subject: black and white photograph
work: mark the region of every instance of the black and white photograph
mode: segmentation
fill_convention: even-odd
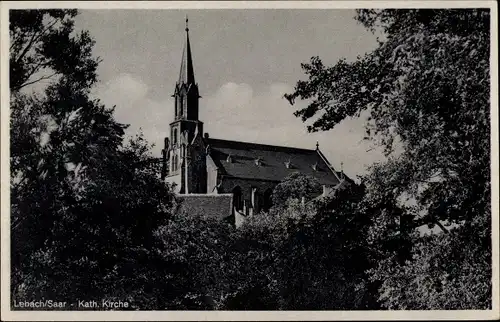
[[[145,320],[149,311],[155,320],[301,320],[427,318],[500,319],[498,290],[498,104],[497,11],[495,2],[426,1],[415,4],[388,1],[358,4],[354,2],[233,2],[87,2],[6,2],[1,3],[2,61],[1,152],[2,234],[2,320]]]

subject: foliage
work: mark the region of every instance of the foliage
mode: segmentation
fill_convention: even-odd
[[[272,197],[273,205],[285,205],[289,199],[294,199],[300,201],[304,198],[309,199],[313,196],[318,196],[321,192],[321,186],[318,180],[314,177],[305,175],[298,172],[294,172],[287,177],[274,188]]]
[[[316,203],[303,204],[297,201],[288,202],[286,206],[273,208],[269,213],[261,213],[247,218],[243,225],[237,229],[218,219],[190,216],[182,212],[174,214],[169,221],[157,230],[156,235],[161,241],[155,250],[165,261],[168,268],[165,273],[154,276],[154,285],[168,285],[168,292],[156,293],[160,309],[278,310],[339,309],[370,308],[369,304],[373,303],[364,281],[364,270],[369,268],[365,248],[360,243],[367,218],[360,213],[353,214],[364,193],[363,188],[355,186],[344,190],[336,197]],[[332,205],[339,205],[333,212]]]
[[[170,216],[172,205],[172,192],[156,177],[157,167],[148,151],[149,147],[140,136],[123,146],[124,126],[113,119],[113,111],[89,97],[90,86],[95,83],[97,61],[90,56],[93,42],[86,33],[73,35],[73,18],[77,12],[62,10],[24,10],[11,12],[11,116],[11,239],[12,299],[23,299],[98,300],[102,298],[128,300],[136,306],[145,301],[144,296],[151,286],[147,283],[155,273],[147,268],[163,261],[150,251],[157,242],[152,232]],[[48,84],[38,83],[39,88],[31,93],[23,91],[34,76],[34,68],[50,68],[57,76]]]
[[[42,10],[10,10],[10,22],[9,26],[10,42],[10,91],[17,91],[26,86],[45,80],[55,80],[59,76],[71,76],[73,82],[78,82],[80,86],[87,88],[96,82],[96,68],[99,61],[92,57],[91,52],[94,43],[87,31],[74,35],[74,18],[77,14],[77,10],[40,9]]]
[[[288,203],[286,207],[275,207],[268,213],[262,213],[248,218],[235,235],[239,251],[234,257],[243,257],[247,267],[253,268],[246,273],[246,283],[241,284],[249,288],[242,288],[241,292],[229,301],[228,307],[235,309],[262,309],[295,310],[330,309],[350,309],[366,307],[369,297],[364,287],[357,288],[363,280],[364,270],[368,268],[360,241],[363,231],[365,217],[360,213],[353,212],[363,193],[363,188],[352,186],[326,202],[302,204],[298,201]],[[344,205],[338,207],[331,205]]]
[[[219,309],[236,284],[231,282],[229,272],[234,271],[236,262],[231,253],[231,239],[234,229],[227,223],[218,219],[195,216],[182,212],[177,212],[168,222],[157,229],[155,234],[160,241],[160,245],[157,249],[169,271],[164,275],[154,277],[154,285],[169,285],[168,291],[160,295],[159,304],[155,309],[181,309],[185,310],[202,309]]]
[[[380,296],[384,306],[390,309],[406,309],[425,310],[438,308],[445,309],[489,309],[491,305],[491,258],[489,254],[491,245],[489,237],[479,237],[478,232],[467,231],[466,227],[460,227],[447,234],[432,235],[415,239],[413,258],[403,265],[391,262],[391,257],[379,263],[379,268],[373,270],[372,280],[383,280]],[[472,235],[476,240],[470,241]]]
[[[489,11],[484,9],[429,10],[425,9],[399,10],[359,10],[356,18],[367,28],[383,34],[376,49],[351,62],[342,59],[333,66],[327,68],[318,57],[313,57],[309,63],[302,66],[309,80],[297,82],[294,92],[284,95],[293,105],[296,99],[309,100],[308,106],[294,113],[305,122],[314,117],[314,122],[308,126],[309,131],[329,130],[348,117],[360,117],[367,114],[366,137],[377,142],[384,148],[388,161],[373,166],[364,181],[368,189],[363,204],[365,213],[373,218],[368,235],[373,261],[380,263],[374,276],[386,276],[383,272],[394,272],[394,267],[410,259],[421,241],[413,236],[413,229],[423,224],[438,225],[446,233],[445,224],[461,225],[470,243],[489,239],[491,231],[490,219],[490,87],[489,60],[490,54]],[[404,292],[403,288],[411,289],[408,284],[385,281],[385,285],[380,289],[382,302],[391,307],[413,307],[418,305],[403,297],[397,297],[401,302],[397,304],[384,293],[392,292],[388,285]],[[432,284],[426,284],[426,293],[437,294],[432,303],[434,309],[460,307],[457,302],[447,302],[449,293],[441,291]],[[417,266],[423,259],[419,257],[409,261],[400,272],[406,274],[406,283],[416,283],[425,273]],[[449,235],[436,236],[437,244],[422,242],[429,252],[439,254],[433,247],[443,247],[440,256],[453,251]],[[476,255],[491,258],[488,243],[470,244]],[[475,293],[468,307],[484,307],[483,292],[473,288]],[[468,297],[470,290],[457,285],[455,299]],[[488,269],[488,260],[475,267],[479,276]],[[457,276],[467,277],[469,273],[464,267],[462,271],[454,271]],[[444,263],[455,265],[453,260]],[[403,152],[396,153],[396,147]]]

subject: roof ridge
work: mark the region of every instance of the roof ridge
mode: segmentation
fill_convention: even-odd
[[[239,143],[257,145],[255,146],[274,147],[290,149],[306,151],[310,152],[314,152],[317,150],[313,149],[309,149],[296,147],[285,146],[283,145],[279,145],[265,144],[253,142],[243,141],[227,140],[223,139],[219,139],[210,137],[207,141],[214,140],[227,142],[234,143]]]

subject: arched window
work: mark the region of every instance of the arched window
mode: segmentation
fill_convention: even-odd
[[[177,128],[174,128],[173,131],[173,138],[172,142],[174,146],[177,145]]]
[[[174,115],[177,119],[178,113],[178,99],[176,99],[175,102],[175,113]]]
[[[183,143],[181,146],[181,157],[184,158],[186,157],[186,144]]]
[[[243,201],[241,188],[239,186],[235,186],[232,191],[233,195],[233,207],[234,207],[238,210],[242,210],[243,208]]]
[[[184,99],[182,95],[181,95],[179,99],[180,103],[179,110],[179,115],[181,116],[183,115],[184,105]]]
[[[177,171],[178,169],[178,157],[179,156],[175,155],[173,157],[173,171]]]
[[[272,196],[273,190],[270,188],[264,192],[263,199],[263,209],[264,211],[268,211],[272,206]]]

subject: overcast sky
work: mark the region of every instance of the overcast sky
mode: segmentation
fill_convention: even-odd
[[[300,147],[313,149],[318,140],[321,149],[336,169],[340,169],[340,163],[344,162],[344,171],[352,177],[365,172],[366,166],[382,158],[380,151],[372,148],[372,143],[362,141],[364,131],[362,119],[346,120],[332,131],[308,134],[304,122],[292,115],[298,106],[290,106],[282,94],[292,92],[298,79],[306,79],[299,65],[309,60],[311,56],[318,56],[329,66],[341,58],[352,59],[376,47],[376,38],[353,19],[355,12],[351,10],[248,10],[82,10],[76,21],[76,28],[89,30],[96,43],[93,53],[103,60],[99,68],[100,83],[94,92],[106,105],[116,105],[116,120],[132,125],[127,134],[135,134],[141,127],[148,141],[155,144],[154,153],[159,156],[163,139],[169,132],[169,124],[173,118],[174,105],[171,97],[178,76],[185,37],[185,15],[189,17],[190,38],[194,63],[195,77],[200,89],[200,119],[205,125],[205,131],[215,138]]]

